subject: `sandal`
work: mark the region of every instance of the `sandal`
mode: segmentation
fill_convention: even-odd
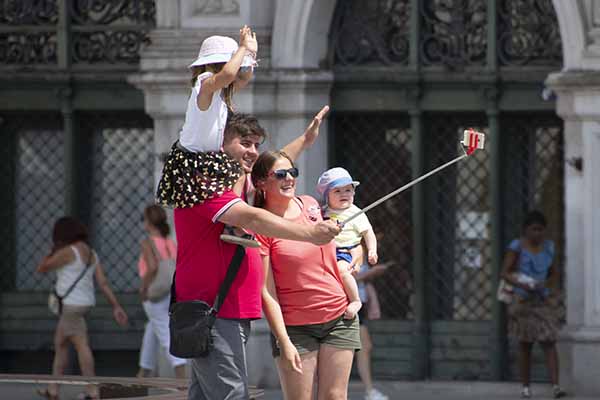
[[[59,400],[59,398],[58,394],[51,394],[47,388],[44,389],[36,389],[36,393],[40,396],[49,400]]]

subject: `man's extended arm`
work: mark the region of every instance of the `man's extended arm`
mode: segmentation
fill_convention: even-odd
[[[244,202],[240,201],[234,204],[219,216],[218,221],[228,225],[240,227],[265,236],[293,240],[310,242],[317,245],[327,244],[340,232],[340,228],[332,221],[326,221],[313,225],[305,225],[297,224],[282,218],[263,209],[252,207]]]

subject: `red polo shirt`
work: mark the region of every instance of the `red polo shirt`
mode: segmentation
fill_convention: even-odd
[[[178,243],[176,270],[176,301],[202,300],[212,305],[234,253],[235,245],[223,242],[219,238],[225,225],[217,221],[220,216],[235,203],[243,200],[230,191],[221,196],[190,208],[179,208],[174,210],[175,229]],[[218,314],[220,318],[252,319],[261,318],[261,292],[264,276],[260,255],[257,249],[247,248],[239,271]]]

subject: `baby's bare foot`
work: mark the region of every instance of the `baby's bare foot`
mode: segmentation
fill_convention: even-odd
[[[351,319],[355,318],[356,315],[362,306],[362,303],[359,301],[352,301],[354,302],[350,302],[345,311],[344,315],[344,319]]]

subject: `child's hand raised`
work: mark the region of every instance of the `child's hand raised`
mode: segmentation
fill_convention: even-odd
[[[256,33],[252,31],[250,27],[245,25],[240,31],[240,46],[244,46],[247,50],[249,52],[255,57],[257,53],[258,48],[256,36]]]

